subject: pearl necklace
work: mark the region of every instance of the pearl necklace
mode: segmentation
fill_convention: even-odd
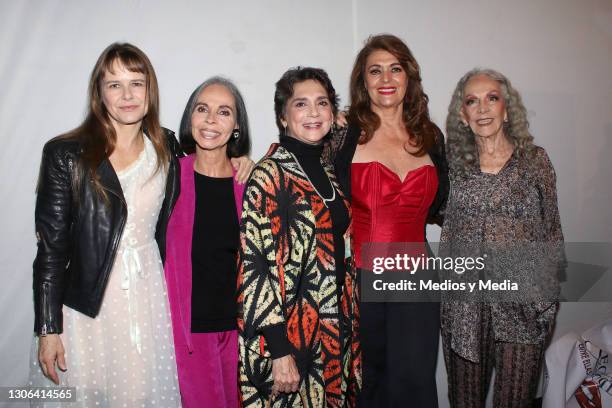
[[[323,201],[324,205],[329,209],[327,202],[333,202],[336,197],[336,191],[331,180],[324,168],[324,172],[330,184],[332,190],[332,194],[331,198],[325,198],[318,190],[307,174],[302,167],[297,158],[293,153],[287,150],[292,157],[296,163],[298,167],[305,176],[308,181],[312,186],[315,191]]]

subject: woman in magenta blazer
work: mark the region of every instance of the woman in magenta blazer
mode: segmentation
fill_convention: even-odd
[[[199,86],[190,97],[181,121],[180,136],[183,149],[191,154],[180,159],[180,194],[171,217],[168,228],[165,273],[171,311],[180,389],[184,407],[238,407],[237,372],[238,350],[236,326],[237,310],[236,302],[237,252],[239,245],[239,223],[244,185],[237,181],[230,159],[247,154],[250,146],[247,115],[244,102],[236,86],[226,78],[213,77]]]

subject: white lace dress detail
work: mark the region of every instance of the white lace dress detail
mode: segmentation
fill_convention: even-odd
[[[145,148],[136,161],[118,174],[128,210],[127,220],[109,279],[99,315],[94,320],[68,307],[63,306],[64,332],[61,336],[66,352],[67,371],[60,374],[61,386],[77,386],[77,402],[60,404],[54,403],[32,403],[38,407],[180,407],[180,400],[168,302],[162,263],[155,238],[155,229],[165,192],[166,176],[163,171],[156,172],[156,155],[152,143],[145,136]],[[54,386],[51,381],[43,377],[37,361],[36,341],[33,345],[30,381],[31,386]]]

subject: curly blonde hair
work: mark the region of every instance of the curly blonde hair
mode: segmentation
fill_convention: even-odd
[[[514,145],[517,154],[521,157],[528,157],[534,150],[533,137],[528,130],[529,126],[526,109],[518,92],[512,85],[508,78],[497,71],[490,69],[474,68],[463,76],[459,81],[453,93],[449,107],[446,124],[447,138],[447,157],[451,171],[457,175],[467,174],[477,166],[477,148],[475,136],[470,127],[463,124],[461,113],[464,100],[464,90],[467,83],[473,76],[485,75],[499,83],[505,103],[508,121],[504,123],[504,133]]]

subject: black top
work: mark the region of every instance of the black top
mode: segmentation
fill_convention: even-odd
[[[317,145],[310,145],[288,136],[281,136],[279,144],[293,154],[313,185],[323,198],[328,199],[333,196],[333,187],[322,165],[321,158],[323,151],[323,144]],[[334,246],[334,257],[336,270],[338,305],[340,309],[340,301],[346,270],[344,260],[345,252],[344,235],[350,223],[348,211],[340,194],[336,191],[334,200],[325,202],[329,209],[332,222],[332,230]],[[288,355],[290,351],[284,324],[266,328],[263,333],[273,359]]]
[[[219,332],[236,329],[237,312],[236,297],[237,267],[237,253],[239,245],[239,225],[235,203],[232,177],[222,178],[209,177],[195,172],[195,186],[196,200],[192,244],[192,304],[191,333]]]
[[[333,188],[321,162],[321,158],[323,151],[323,144],[317,145],[312,145],[304,143],[292,137],[281,137],[280,144],[296,157],[300,165],[316,189],[326,199],[333,197]],[[338,288],[340,292],[344,281],[345,268],[344,261],[345,252],[344,239],[344,235],[349,225],[349,218],[348,211],[339,193],[336,191],[335,200],[326,202],[331,214],[333,239],[334,245],[334,255]]]

